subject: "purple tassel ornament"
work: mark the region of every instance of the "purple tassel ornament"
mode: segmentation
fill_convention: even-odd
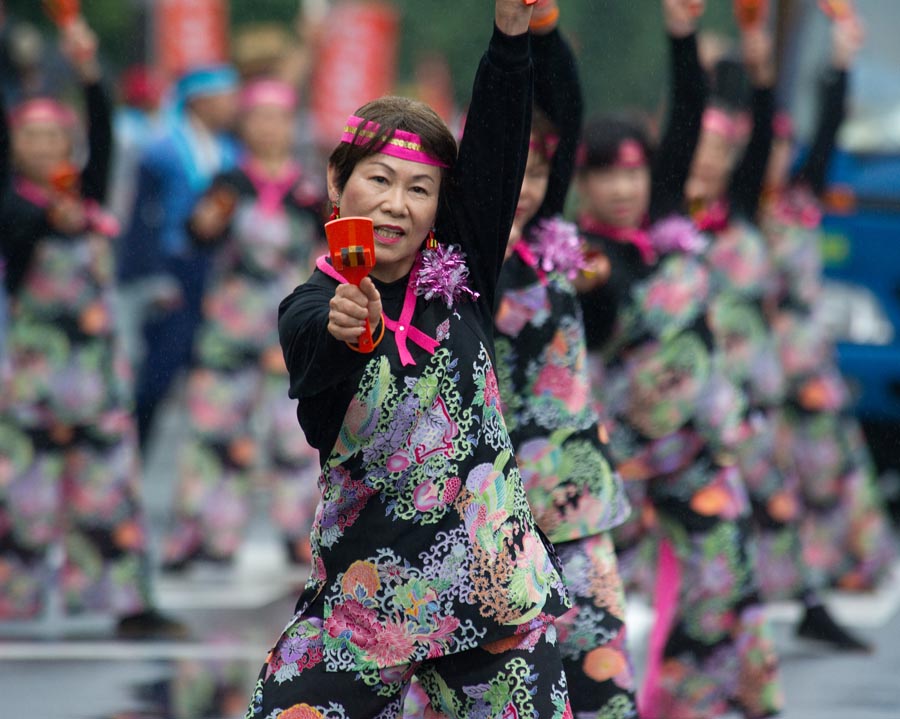
[[[571,281],[575,279],[580,271],[586,267],[582,241],[576,225],[559,217],[540,220],[530,235],[528,245],[537,258],[539,267],[544,273],[557,272],[564,275]]]
[[[467,282],[469,271],[464,254],[457,245],[438,245],[434,248],[425,248],[420,255],[420,263],[415,282],[415,295],[423,296],[426,300],[441,299],[449,309],[460,299],[467,297],[473,300],[478,298],[479,294],[468,287]]]
[[[678,252],[696,255],[702,253],[708,245],[708,240],[699,233],[693,222],[686,218],[675,215],[660,221],[651,229],[650,234],[651,244],[656,251],[662,254]]]

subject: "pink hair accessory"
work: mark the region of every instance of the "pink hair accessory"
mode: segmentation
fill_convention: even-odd
[[[776,138],[781,139],[791,139],[794,134],[794,128],[793,121],[789,113],[783,111],[777,113],[773,120],[773,130]]]
[[[38,98],[25,101],[13,109],[10,115],[10,123],[12,127],[17,128],[27,124],[40,122],[57,124],[66,130],[73,130],[77,125],[77,115],[66,106],[51,98]]]
[[[647,159],[643,149],[640,143],[633,139],[624,139],[619,147],[615,165],[618,167],[631,168],[644,167],[647,163]]]
[[[548,134],[544,136],[542,141],[532,136],[529,142],[529,149],[541,153],[548,161],[552,159],[558,147],[560,138],[555,134]]]
[[[378,152],[400,159],[443,168],[448,168],[447,164],[428,153],[425,149],[420,136],[414,133],[397,129]],[[347,121],[340,142],[356,145],[365,145],[380,135],[381,127],[378,123],[355,116],[350,116]]]
[[[240,96],[240,106],[244,111],[263,106],[273,106],[290,111],[296,110],[298,100],[296,91],[287,83],[272,79],[252,81],[242,89]]]
[[[737,139],[737,129],[735,120],[726,112],[718,108],[712,107],[707,107],[703,114],[702,123],[703,130],[721,135],[730,140]]]

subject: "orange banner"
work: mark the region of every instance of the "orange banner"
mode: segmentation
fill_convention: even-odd
[[[228,25],[229,17],[227,0],[157,0],[155,4],[155,28],[157,64],[166,75],[173,78],[192,68],[224,62],[229,58]]]
[[[355,109],[369,101],[391,92],[395,86],[397,50],[399,31],[399,16],[394,6],[386,3],[350,0],[338,3],[330,10],[317,56],[311,91],[311,109],[313,114],[315,138],[319,144],[328,147],[335,145],[341,136],[346,119]]]

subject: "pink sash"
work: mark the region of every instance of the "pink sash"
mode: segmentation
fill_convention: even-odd
[[[418,257],[412,270],[405,294],[403,306],[398,320],[393,320],[383,313],[383,319],[386,328],[394,333],[395,341],[402,365],[407,366],[416,364],[407,346],[407,340],[411,341],[430,354],[434,354],[439,344],[437,340],[429,336],[411,324],[416,303],[416,296],[414,290],[414,279],[420,263]],[[318,269],[333,279],[343,284],[348,282],[327,260],[327,255],[321,255],[316,262]]]

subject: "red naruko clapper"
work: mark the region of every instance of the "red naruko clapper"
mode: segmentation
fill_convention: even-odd
[[[351,284],[358,286],[364,278],[368,276],[375,264],[374,225],[372,218],[360,217],[347,217],[329,221],[325,226],[332,266]],[[358,350],[364,353],[372,352],[374,347],[370,324],[367,318],[364,330],[358,340]]]
[[[851,0],[819,0],[819,7],[831,20],[843,20],[852,16],[854,12],[853,4]]]
[[[762,23],[766,18],[768,11],[768,0],[735,0],[734,7],[735,16],[740,27],[744,30],[752,29]]]
[[[72,24],[80,15],[81,11],[80,4],[80,0],[44,0],[43,4],[46,13],[55,24],[61,28],[65,28]]]

